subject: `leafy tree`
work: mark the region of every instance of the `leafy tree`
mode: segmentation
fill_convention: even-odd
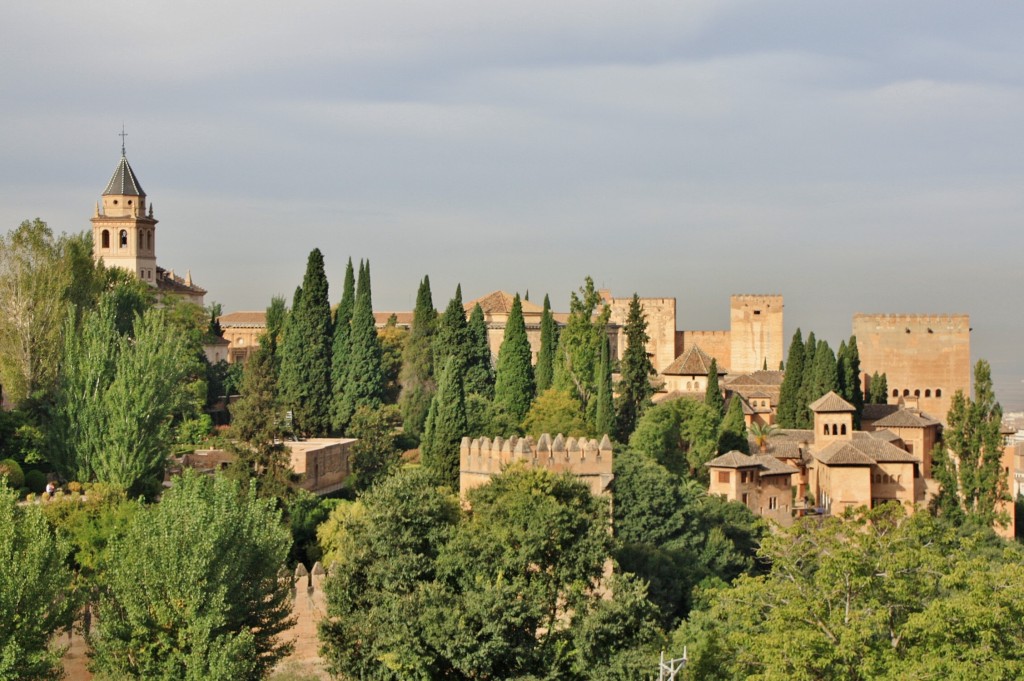
[[[485,319],[481,306],[477,303],[472,310],[468,325],[468,332],[469,340],[465,378],[466,390],[467,394],[477,394],[489,399],[493,399],[495,377],[492,362],[492,358]]]
[[[314,436],[326,435],[330,430],[332,340],[331,315],[323,257],[319,249],[314,249],[309,256],[302,286],[302,293],[289,318],[291,341],[282,359],[281,378],[288,377],[281,385],[281,398],[293,414],[293,422],[298,431]]]
[[[388,405],[376,410],[361,406],[354,414],[349,431],[352,437],[359,438],[353,446],[352,457],[352,470],[355,478],[354,483],[355,488],[360,491],[368,489],[392,473],[400,463],[401,451],[396,444],[396,429],[401,423],[400,412],[396,406]]]
[[[942,443],[933,449],[933,473],[942,488],[932,503],[934,511],[957,522],[971,521],[988,528],[995,522],[1005,523],[1005,519],[998,509],[998,503],[1009,500],[1007,476],[1001,463],[1002,439],[1000,432],[1002,409],[996,401],[992,386],[991,371],[988,362],[980,359],[974,367],[974,399],[967,398],[960,390],[953,396]]]
[[[611,309],[606,305],[602,305],[600,296],[595,289],[592,278],[588,276],[583,287],[571,294],[569,317],[564,328],[560,331],[554,367],[553,386],[561,390],[567,390],[583,405],[584,413],[592,418],[594,411],[591,401],[596,397],[595,366],[599,363],[601,343],[605,341]]]
[[[402,367],[400,375],[401,391],[399,402],[403,418],[403,427],[406,432],[415,437],[420,437],[425,424],[432,396],[435,389],[433,355],[433,340],[437,323],[437,313],[433,306],[429,281],[429,277],[425,276],[419,286],[410,334],[403,350]]]
[[[887,378],[885,373],[879,374],[876,370],[872,375],[869,384],[869,395],[868,402],[872,404],[886,404],[888,400]]]
[[[559,433],[569,436],[583,436],[589,433],[579,404],[569,393],[552,388],[550,388],[535,399],[523,423],[524,431],[536,437],[544,433],[554,435]]]
[[[804,367],[804,346],[800,329],[798,328],[791,339],[786,365],[785,375],[780,388],[780,395],[777,410],[777,417],[780,427],[787,428],[798,428],[798,416],[802,408],[800,401],[802,392],[802,383]]]
[[[382,352],[375,324],[372,307],[370,268],[369,262],[361,263],[357,282],[356,297],[351,328],[351,353],[341,415],[343,421],[348,422],[355,410],[362,406],[376,408],[382,404],[383,390]]]
[[[72,575],[64,563],[69,551],[68,545],[54,536],[39,507],[34,505],[18,506],[16,492],[8,488],[0,477],[0,679],[59,679],[63,672],[59,652],[50,647],[51,639],[58,630],[71,625],[75,603],[72,597]]]
[[[719,385],[717,361],[714,357],[708,370],[708,380],[705,394],[704,403],[716,411],[720,416],[724,414],[724,398]]]
[[[424,466],[434,475],[437,482],[453,489],[459,489],[459,467],[461,439],[466,436],[468,426],[462,375],[462,367],[457,357],[449,356],[439,381],[438,388],[432,400],[424,434],[421,444],[421,453]]]
[[[732,397],[726,414],[719,427],[718,452],[723,453],[734,450],[749,454],[749,444],[740,395],[734,393]]]
[[[595,403],[596,403],[593,432],[598,435],[612,434],[615,416],[612,388],[610,353],[607,337],[601,349],[601,358],[596,368],[597,393]]]
[[[538,396],[545,391],[553,384],[554,362],[557,350],[558,338],[558,327],[551,312],[549,296],[546,294],[544,299],[540,330],[540,347],[535,369],[536,385],[536,392]]]
[[[623,442],[627,441],[635,428],[638,420],[649,405],[653,390],[649,379],[655,372],[647,352],[646,345],[649,339],[647,332],[648,323],[638,296],[634,293],[630,306],[625,325],[626,348],[621,363],[621,377],[618,388],[616,435],[617,439]]]
[[[323,498],[304,489],[298,489],[285,506],[286,521],[291,532],[292,541],[287,563],[289,568],[301,563],[309,568],[322,558],[322,552],[317,541],[317,528],[326,521],[334,508],[340,503],[340,499]]]
[[[396,314],[391,314],[383,327],[378,330],[378,338],[381,349],[381,366],[384,384],[383,395],[383,402],[388,405],[393,405],[397,403],[401,388],[399,380],[403,350],[408,335],[408,331],[398,326]]]
[[[332,379],[331,420],[332,427],[335,431],[342,432],[348,424],[344,407],[344,393],[351,353],[351,325],[355,303],[355,279],[351,256],[347,261],[342,296],[334,316],[334,333],[332,347],[331,375]]]
[[[685,475],[705,480],[708,474],[703,464],[718,454],[718,448],[720,415],[711,407],[702,402],[686,399],[679,399],[661,403],[648,410],[640,420],[629,443],[630,449],[646,454],[676,474]]]
[[[278,347],[282,341],[288,312],[285,298],[281,296],[274,296],[266,310],[266,331],[260,339],[260,346],[267,346],[276,357]],[[279,365],[275,363],[275,368],[279,370]]]
[[[105,676],[119,678],[260,679],[291,649],[279,636],[291,625],[289,581],[281,578],[291,539],[272,501],[259,499],[222,476],[203,476],[187,473],[154,505],[134,517],[124,539],[115,540],[104,571],[104,588],[99,605],[99,630],[94,640],[93,670]]]
[[[498,358],[495,387],[495,405],[507,411],[516,421],[522,421],[528,412],[534,392],[533,369],[531,363],[531,352],[523,318],[521,302],[517,293],[510,312]]]
[[[460,365],[467,369],[469,365],[470,333],[462,300],[461,285],[457,285],[456,292],[438,321],[433,341],[434,359],[434,367],[444,367],[449,356],[455,356]]]

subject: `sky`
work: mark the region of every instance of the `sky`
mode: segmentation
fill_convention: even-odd
[[[292,296],[311,248],[323,251],[336,302],[347,258],[371,260],[376,310],[411,310],[419,280],[429,273],[436,307],[443,308],[460,282],[466,300],[500,289],[549,295],[559,311],[587,276],[617,296],[677,297],[680,329],[726,329],[731,293],[784,294],[787,337],[799,326],[836,345],[850,333],[853,313],[970,313],[973,357],[991,362],[998,396],[1007,410],[1024,410],[1022,267],[1024,200],[1024,3],[917,0],[880,2],[684,0],[649,2],[497,0],[392,3],[384,0],[66,2],[39,0],[0,7],[0,228],[11,229],[27,218],[43,217],[57,233],[83,231],[119,158],[123,123],[127,155],[158,217],[158,262],[193,277],[225,311],[263,309],[274,295]]]

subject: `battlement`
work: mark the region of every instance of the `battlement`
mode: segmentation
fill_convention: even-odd
[[[780,294],[733,294],[730,298],[731,301],[742,302],[757,302],[766,301],[782,303],[784,297]]]
[[[544,468],[555,473],[569,473],[581,479],[596,494],[606,493],[612,479],[612,446],[607,434],[599,441],[595,439],[566,437],[561,434],[552,437],[546,433],[535,440],[531,437],[463,438],[460,448],[460,491],[464,495],[469,489],[484,484],[493,476],[516,463],[530,467]]]
[[[957,331],[970,330],[970,320],[968,314],[872,314],[858,313],[853,316],[854,329],[865,329],[865,325],[874,325],[875,330],[895,330],[904,331],[917,328],[933,330],[953,330]]]

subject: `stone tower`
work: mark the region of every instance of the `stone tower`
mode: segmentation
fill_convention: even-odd
[[[733,295],[730,299],[730,331],[731,359],[729,373],[734,375],[761,370],[766,365],[769,370],[777,370],[783,358],[784,335],[783,322],[783,297],[779,295]]]
[[[97,204],[94,216],[91,221],[93,226],[93,252],[96,259],[102,259],[107,267],[118,267],[133,273],[141,280],[153,286],[157,286],[156,243],[155,227],[157,223],[150,205],[147,215],[146,196],[126,158],[122,146],[122,156],[102,196],[102,206]]]

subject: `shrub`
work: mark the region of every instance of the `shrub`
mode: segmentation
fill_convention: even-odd
[[[45,491],[47,480],[46,475],[42,472],[38,470],[29,470],[24,476],[24,485],[28,487],[33,493],[39,494]]]
[[[68,491],[73,494],[81,494],[83,491],[83,487],[82,483],[75,481],[70,481],[67,486]]]
[[[0,477],[6,476],[7,480],[7,486],[15,491],[25,485],[25,476],[20,465],[12,459],[0,460]]]

